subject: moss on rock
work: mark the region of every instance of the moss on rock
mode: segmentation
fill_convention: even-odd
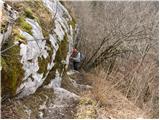
[[[18,15],[20,16],[13,27],[12,35],[10,37],[9,43],[8,43],[4,45],[3,46],[4,49],[8,47],[14,43],[15,41],[19,41],[25,44],[27,43],[26,38],[22,35],[20,33],[19,29],[20,29],[32,35],[32,26],[28,23],[27,23],[25,19],[27,18],[34,19],[37,21],[42,28],[42,31],[45,38],[50,36],[49,35],[49,34],[53,26],[53,22],[51,13],[49,11],[44,5],[42,0],[38,0],[40,1],[24,1],[8,2],[8,4],[12,4],[13,8],[13,9],[17,10],[20,14]],[[23,78],[24,71],[22,69],[22,65],[20,62],[19,54],[20,50],[19,46],[16,46],[11,49],[5,52],[4,54],[8,54],[9,56],[10,57],[4,56],[2,58],[2,94],[6,94],[15,95],[16,90],[17,88],[21,83],[21,81]],[[39,69],[38,71],[39,73],[43,73],[43,76],[45,76],[48,70],[47,69],[48,63],[50,63],[52,58],[53,50],[50,43],[47,42],[47,46],[51,48],[52,49],[48,50],[49,55],[45,60],[42,56],[42,58],[38,58]]]
[[[48,38],[46,41],[46,44],[49,49],[47,51],[49,55],[50,62],[51,62],[53,53],[53,48],[50,41],[49,40]]]
[[[51,31],[53,27],[53,21],[52,16],[48,9],[43,5],[43,1],[42,0],[38,1],[26,1],[12,2],[9,4],[14,4],[12,8],[20,12],[20,16],[17,20],[15,25],[13,27],[13,31],[9,41],[11,41],[2,47],[6,48],[13,44],[14,41],[20,41],[24,43],[26,43],[26,38],[20,34],[19,28],[20,29],[32,35],[32,26],[28,23],[26,22],[25,18],[35,19],[38,22],[42,29],[42,32],[45,38],[48,38]],[[15,95],[16,90],[19,85],[20,85],[23,78],[23,76],[24,72],[22,68],[22,64],[20,62],[19,54],[20,50],[19,46],[15,46],[15,47],[5,52],[5,54],[9,54],[10,57],[5,56],[1,59],[2,63],[2,93],[7,93],[13,95]],[[65,66],[62,62],[62,61],[66,59],[68,47],[67,33],[66,35],[65,33],[64,40],[59,43],[59,48],[56,54],[54,62],[55,64],[54,66],[49,73],[46,80],[45,79],[46,84],[48,82],[55,77],[55,73],[57,69],[60,73],[64,70]],[[52,44],[47,39],[47,46],[51,49],[49,50],[48,51],[49,55],[45,60],[42,56],[42,58],[38,58],[39,69],[38,71],[39,73],[43,73],[43,76],[45,76],[48,70],[47,69],[48,63],[50,63],[52,58],[53,52],[54,47],[50,45]],[[71,22],[70,20],[69,23],[73,28],[74,30],[76,23],[76,22],[73,18]]]
[[[48,70],[47,69],[48,64],[50,61],[49,57],[50,59],[49,55],[45,60],[42,56],[42,58],[39,57],[38,60],[38,64],[39,68],[38,73],[43,73],[43,76],[44,78]]]
[[[36,20],[42,28],[42,32],[45,38],[49,37],[49,33],[50,33],[52,29],[54,24],[53,22],[52,15],[48,9],[44,4],[42,0],[35,1],[29,0],[25,1],[14,1],[10,2],[8,1],[6,2],[14,7],[12,8],[20,12],[20,17],[24,18],[28,18]],[[23,28],[24,27],[28,29],[28,25],[24,24]],[[28,33],[32,34],[31,32]],[[24,22],[23,20],[22,22]]]
[[[50,80],[54,78],[55,77],[55,73],[57,69],[58,70],[60,74],[62,72],[65,67],[65,66],[62,62],[62,60],[65,60],[67,55],[67,51],[68,41],[67,34],[65,34],[64,39],[65,40],[63,40],[59,43],[59,47],[55,57],[54,63],[55,63],[54,67],[51,69],[45,81],[44,80],[44,85],[49,84]]]
[[[25,11],[25,16],[31,19],[32,19],[36,18],[33,16],[33,12],[32,12],[31,8],[27,7],[29,8],[25,8],[24,13]]]
[[[22,80],[24,73],[23,69],[22,68],[22,64],[20,62],[19,56],[16,55],[20,52],[20,50],[19,46],[15,46],[3,53],[3,57],[0,59],[3,61],[2,64],[2,77],[1,75],[2,79],[1,81],[2,87],[2,95],[5,94],[9,94],[7,95],[14,96],[16,94],[16,90],[17,88],[20,84]],[[4,44],[2,49],[5,48],[9,47],[9,46],[13,45],[13,41],[11,38],[5,45]]]
[[[48,47],[47,53],[48,51],[48,55],[49,54],[47,58],[45,59],[42,57],[41,59],[39,56],[38,60],[39,68],[38,73],[43,73],[43,78],[45,76],[48,70],[47,69],[48,64],[51,63],[53,53],[53,49],[51,45],[51,43],[47,38],[46,42],[46,46]]]
[[[65,39],[60,42],[62,43],[59,43],[59,48],[56,54],[55,60],[54,63],[55,61],[55,66],[54,67],[59,70],[60,74],[61,73],[64,67],[63,63],[62,65],[62,60],[65,60],[67,55],[67,51],[68,39],[67,41],[68,37],[67,39],[67,34],[65,34],[64,38]]]
[[[23,30],[32,35],[32,31],[30,30],[32,30],[32,26],[28,23],[25,21],[25,17],[24,16],[20,16],[22,17],[19,17],[17,21],[17,25]]]

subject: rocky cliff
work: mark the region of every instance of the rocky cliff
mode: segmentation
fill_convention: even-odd
[[[62,77],[64,72],[68,65],[69,60],[69,56],[71,52],[76,23],[74,19],[70,15],[67,10],[60,2],[56,1],[46,0],[41,1],[32,1],[10,2],[0,2],[3,8],[2,12],[3,16],[2,22],[1,37],[1,45],[2,49],[1,53],[2,73],[2,96],[12,96],[23,97],[34,93],[40,86],[49,84],[55,77]],[[60,79],[56,82],[55,84],[60,84]]]

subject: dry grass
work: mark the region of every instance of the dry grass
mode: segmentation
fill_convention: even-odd
[[[87,73],[84,75],[85,81],[86,83],[90,83],[90,85],[94,88],[90,91],[84,91],[80,94],[83,96],[87,97],[91,97],[91,98],[96,100],[97,101],[102,105],[105,105],[107,101],[106,101],[109,94],[113,94],[111,93],[114,92],[113,86],[111,86],[111,84],[106,80],[106,76],[107,77],[105,72],[101,71],[99,71],[98,74],[96,72],[95,74],[91,73]]]
[[[150,118],[158,118],[159,110],[158,106],[159,102],[158,101],[159,97],[158,92],[158,69],[155,57],[148,53],[144,59],[142,60],[132,56],[127,59],[117,58],[117,60],[116,64],[115,64],[112,72],[108,75],[107,80],[111,82],[112,86],[113,85],[125,96],[136,105],[141,108],[148,114],[150,114]]]
[[[92,81],[92,85],[93,89],[90,91],[85,91],[82,93],[81,94],[83,97],[90,98],[97,101],[96,105],[97,107],[96,109],[98,118],[118,118],[123,119],[128,118],[126,119],[137,118],[147,118],[146,114],[139,108],[126,98],[124,95],[114,88],[114,87],[110,82],[106,80],[107,76],[105,72],[101,71],[98,71],[98,75],[92,74],[87,74],[86,77],[85,77],[87,81]]]
[[[108,94],[112,94],[111,91],[111,89],[105,79],[104,77],[103,79],[101,75],[104,73],[99,73],[99,77],[95,77],[93,83],[94,84],[92,84],[94,89],[92,91],[93,96],[94,94],[94,98],[102,104],[104,105],[106,103],[107,97]]]
[[[116,92],[118,90],[120,94],[123,94],[124,98],[129,100],[130,101],[136,106],[142,109],[148,117],[146,118],[158,118],[159,110],[158,105],[159,107],[158,96],[158,75],[157,73],[158,69],[156,62],[156,58],[155,60],[153,55],[151,59],[152,54],[148,54],[151,52],[150,50],[146,56],[141,58],[142,59],[135,58],[140,56],[135,56],[137,57],[130,56],[128,59],[122,58],[117,59],[112,70],[110,74],[106,74],[109,72],[101,68],[103,67],[101,66],[98,67],[92,72],[98,76],[98,79],[94,79],[96,80],[92,82],[95,89],[93,89],[93,94],[97,100],[98,100],[103,104],[108,103],[108,99],[110,95],[115,94],[115,90]]]
[[[94,64],[97,64],[99,68],[92,73],[96,74],[100,77],[90,76],[93,81],[93,87],[95,87],[93,94],[97,100],[100,100],[103,104],[107,98],[108,93],[113,92],[110,87],[115,88],[134,104],[144,110],[149,116],[150,113],[150,118],[159,118],[159,89],[158,60],[158,36],[159,32],[158,25],[158,2],[154,1],[142,2],[144,1],[131,2],[133,1],[123,2],[107,2],[105,1],[101,2],[95,1],[90,2],[70,2],[69,8],[72,8],[76,15],[80,30],[78,36],[79,41],[77,41],[78,47],[86,56],[83,66],[86,70],[92,70],[92,68],[95,68]],[[105,81],[109,81],[111,85],[107,86],[108,82]],[[128,51],[124,53],[120,51]],[[120,52],[120,55],[115,53]]]

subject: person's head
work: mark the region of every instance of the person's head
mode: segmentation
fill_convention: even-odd
[[[73,48],[72,53],[72,55],[77,55],[78,54],[78,50],[75,48]]]
[[[78,52],[76,48],[73,48],[72,53],[77,53]]]

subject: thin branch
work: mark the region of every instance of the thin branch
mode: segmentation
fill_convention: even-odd
[[[18,44],[15,44],[1,51],[0,54],[1,54],[12,48],[16,46]]]

